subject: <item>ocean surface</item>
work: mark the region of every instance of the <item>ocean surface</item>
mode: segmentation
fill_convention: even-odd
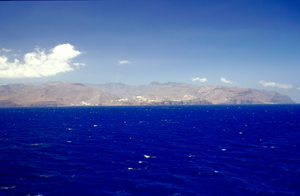
[[[23,195],[29,196],[40,195],[44,196],[53,195],[135,195],[178,195],[300,195],[300,105],[224,105],[220,106],[166,106],[116,107],[61,107],[39,108],[0,108],[0,195]]]

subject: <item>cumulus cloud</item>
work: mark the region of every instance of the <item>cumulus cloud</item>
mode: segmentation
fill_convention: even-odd
[[[195,81],[203,82],[206,82],[208,80],[206,78],[202,78],[196,77],[197,78],[192,78],[193,83]]]
[[[225,78],[220,78],[220,80],[224,83],[228,84],[232,84],[233,82],[228,80]]]
[[[18,78],[35,77],[50,76],[55,75],[58,73],[70,71],[74,70],[74,67],[71,66],[70,61],[74,58],[81,54],[81,52],[74,49],[74,47],[70,44],[61,44],[51,49],[47,52],[44,50],[36,48],[34,52],[25,54],[24,57],[24,63],[22,63],[17,59],[14,60],[14,62],[9,62],[7,56],[0,56],[0,78]],[[77,64],[76,67],[83,65],[81,64]]]
[[[267,82],[263,80],[258,83],[262,84],[264,87],[276,87],[286,89],[290,89],[294,87],[290,84],[286,84],[273,82]]]
[[[126,64],[132,64],[130,62],[126,60],[123,60],[118,62],[119,65]]]
[[[11,52],[12,50],[4,48],[2,48],[1,51],[7,52]]]

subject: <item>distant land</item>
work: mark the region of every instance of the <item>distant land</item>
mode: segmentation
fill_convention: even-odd
[[[40,106],[110,106],[143,105],[201,105],[224,104],[294,104],[290,97],[278,93],[274,91],[270,91],[246,88],[236,86],[228,87],[212,85],[207,86],[178,83],[163,83],[153,82],[148,85],[132,86],[119,83],[111,83],[95,85],[93,84],[88,84],[65,82],[48,82],[41,84],[9,84],[0,86],[0,107],[17,107]]]

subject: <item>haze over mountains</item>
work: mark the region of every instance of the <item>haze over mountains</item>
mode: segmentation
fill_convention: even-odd
[[[221,104],[291,104],[296,103],[287,96],[273,91],[259,90],[234,86],[230,87],[218,86],[214,85],[206,86],[177,83],[160,83],[154,82],[148,85],[132,86],[119,83],[110,83],[97,85],[65,82],[48,82],[41,84],[11,84],[0,86],[0,106],[82,106],[87,105],[91,106],[126,105],[198,105]]]

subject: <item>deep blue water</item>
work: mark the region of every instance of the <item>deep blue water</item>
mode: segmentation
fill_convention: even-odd
[[[157,195],[300,195],[300,105],[257,105],[225,106],[190,106],[130,107],[76,107],[54,108],[0,108],[0,195]]]

